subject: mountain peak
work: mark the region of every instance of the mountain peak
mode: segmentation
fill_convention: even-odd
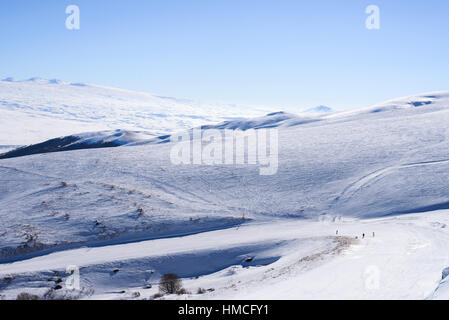
[[[314,107],[306,110],[305,112],[312,113],[330,113],[334,111],[329,107],[323,105],[319,105],[319,106]]]

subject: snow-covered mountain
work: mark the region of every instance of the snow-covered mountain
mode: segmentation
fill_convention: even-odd
[[[279,170],[274,176],[261,176],[256,165],[173,165],[169,159],[173,144],[164,139],[164,143],[148,143],[153,137],[114,148],[75,150],[0,160],[0,254],[0,276],[5,279],[0,290],[10,298],[24,290],[42,294],[56,281],[65,278],[64,271],[67,265],[78,265],[81,271],[82,297],[117,298],[150,297],[157,291],[156,284],[162,274],[174,271],[182,277],[190,298],[286,298],[419,299],[448,297],[447,277],[441,280],[449,264],[449,183],[449,131],[449,92],[439,92],[397,99],[359,110],[306,116],[277,112],[249,119],[231,120],[203,127],[221,129],[279,128]],[[74,143],[114,141],[114,133],[121,135],[127,131],[80,134]],[[197,295],[197,288],[213,289]],[[167,296],[172,299],[185,297]]]
[[[329,107],[322,105],[318,106],[315,106],[317,107],[307,109],[305,112],[310,113],[318,113],[316,114],[325,113],[330,113],[334,111]]]
[[[260,117],[237,120],[229,120],[216,124],[204,124],[199,127],[206,129],[224,129],[239,130],[292,127],[320,121],[329,123],[333,121],[350,120],[360,116],[379,113],[387,113],[383,115],[388,117],[388,112],[400,109],[412,109],[432,104],[432,108],[423,109],[424,113],[439,107],[446,108],[446,102],[449,97],[447,93],[439,92],[396,99],[358,110],[334,113],[329,107],[321,106],[307,110],[299,115],[283,112],[273,112]],[[161,132],[161,130],[145,131],[134,131],[117,129],[112,130],[84,133],[76,133],[69,136],[54,138],[47,141],[40,141],[36,144],[18,148],[12,146],[9,151],[2,155],[0,150],[0,159],[42,153],[93,148],[118,147],[116,146],[169,142],[171,134],[158,135],[152,132]],[[174,127],[170,133],[188,129],[184,126]],[[15,139],[13,135],[7,134],[4,139]],[[28,81],[48,83],[47,81],[33,79]],[[120,126],[120,118],[116,118],[116,125]],[[62,83],[49,81],[49,83]]]
[[[15,148],[4,153],[0,153],[0,159],[18,157],[36,154],[58,152],[83,149],[106,148],[146,143],[161,143],[170,138],[170,135],[162,136],[155,136],[147,132],[138,132],[118,129],[111,131],[104,131],[76,134],[52,139],[36,144]]]
[[[226,120],[260,116],[272,110],[265,107],[256,107],[230,104],[208,103],[160,96],[144,93],[83,83],[70,83],[59,80],[46,80],[38,78],[34,78],[22,81],[17,81],[11,78],[0,81],[0,145],[5,150],[9,146],[28,145],[59,137],[86,132],[113,130],[119,129],[133,131],[148,131],[156,135],[162,135],[179,130],[187,129],[204,124],[217,123]]]
[[[56,152],[73,150],[127,146],[134,146],[140,144],[155,144],[166,143],[170,141],[171,134],[156,136],[146,131],[138,132],[118,129],[113,131],[104,131],[76,134],[68,136],[51,139],[43,142],[13,149],[4,153],[0,153],[0,159],[17,157],[35,154]],[[222,130],[226,129],[235,130],[239,130],[275,128],[294,126],[321,120],[320,117],[299,116],[283,112],[275,112],[265,116],[251,119],[226,121],[218,124],[200,126],[203,130],[210,129],[217,129]]]

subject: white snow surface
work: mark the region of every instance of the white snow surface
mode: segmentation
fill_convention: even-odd
[[[80,268],[82,291],[58,290],[58,294],[84,299],[134,299],[151,298],[157,291],[157,284],[161,274],[174,272],[180,275],[189,294],[163,296],[167,299],[448,299],[449,235],[449,144],[447,124],[449,120],[449,92],[439,92],[398,99],[356,111],[310,116],[275,113],[253,119],[229,121],[210,127],[242,129],[274,127],[279,129],[279,170],[275,176],[261,176],[257,166],[201,165],[173,165],[170,161],[171,143],[70,151],[0,160],[0,295],[12,300],[19,292],[43,293],[68,276],[64,271],[67,266],[76,265]],[[199,287],[206,289],[204,294],[195,293]],[[2,135],[7,145],[14,144]]]
[[[84,83],[71,83],[59,80],[48,80],[37,78],[19,81],[10,78],[0,81],[0,145],[27,145],[41,142],[48,139],[80,133],[121,129],[133,131],[149,131],[156,135],[162,135],[179,130],[188,129],[204,124],[216,123],[230,119],[260,116],[271,111],[266,107],[258,107],[232,104],[216,103],[208,103],[162,96]]]

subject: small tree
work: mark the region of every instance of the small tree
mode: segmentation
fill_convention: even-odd
[[[165,294],[174,294],[178,292],[182,287],[182,282],[178,275],[174,274],[165,274],[161,279],[159,285],[159,291]]]
[[[40,297],[36,295],[31,294],[24,292],[22,293],[21,293],[17,296],[16,300],[40,300]]]

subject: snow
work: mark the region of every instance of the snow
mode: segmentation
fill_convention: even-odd
[[[322,105],[311,108],[308,109],[304,111],[306,112],[311,113],[318,113],[316,114],[325,113],[329,113],[333,112],[332,108]]]
[[[428,299],[433,297],[435,288],[440,284],[442,268],[449,262],[449,254],[446,249],[449,234],[435,222],[448,222],[448,210],[421,215],[413,215],[364,221],[319,222],[315,221],[279,221],[260,223],[252,223],[236,228],[206,232],[188,236],[68,250],[0,266],[0,277],[11,276],[12,270],[16,276],[12,287],[6,292],[13,295],[29,285],[31,274],[35,290],[48,285],[48,277],[56,271],[63,275],[67,265],[76,265],[80,268],[82,288],[96,291],[90,298],[116,299],[129,297],[132,292],[139,292],[142,298],[150,298],[157,290],[157,281],[163,273],[175,272],[184,278],[184,285],[191,294],[186,297],[192,299],[360,299]],[[202,295],[195,294],[198,287],[215,290]],[[246,263],[246,257],[252,257],[254,262]],[[332,236],[337,228],[340,232],[338,237]],[[168,296],[167,299],[186,298],[178,296]],[[361,232],[366,232],[366,239],[361,239]],[[350,244],[345,245],[345,239],[352,239]]]
[[[279,170],[275,176],[260,176],[258,167],[243,165],[233,166],[173,165],[169,160],[172,143],[146,143],[164,129],[127,130],[126,125],[134,122],[132,115],[108,119],[123,128],[119,131],[99,130],[86,134],[75,133],[85,144],[119,140],[123,147],[69,151],[0,160],[0,294],[9,299],[22,292],[42,294],[59,278],[66,280],[65,267],[73,264],[80,268],[83,299],[132,299],[138,291],[140,300],[156,294],[158,279],[165,273],[178,272],[190,294],[169,296],[165,299],[449,299],[448,278],[442,277],[449,266],[447,246],[449,239],[449,164],[448,149],[449,93],[439,92],[392,100],[372,107],[348,112],[301,115],[270,111],[253,118],[212,122],[202,128],[235,129],[279,128]],[[34,80],[27,82],[10,82],[22,88],[29,82],[32,87],[64,86],[75,95],[81,94],[75,90],[113,91],[119,97],[118,90]],[[9,132],[2,136],[4,146],[15,144],[16,134]],[[19,117],[24,113],[23,107],[3,111]],[[195,294],[199,287],[210,290],[203,294]],[[125,92],[126,97],[141,94]],[[71,294],[63,288],[60,294]]]
[[[230,119],[260,116],[271,111],[266,107],[247,106],[221,103],[211,103],[166,97],[120,89],[89,84],[65,82],[57,79],[49,80],[34,78],[22,81],[17,81],[12,78],[7,78],[0,82],[0,145],[27,145],[41,142],[53,138],[86,132],[113,130],[119,129],[133,131],[149,131],[156,135],[162,135],[179,130],[189,129],[204,124],[216,123]]]
[[[88,133],[77,134],[73,135],[81,139],[76,143],[94,144],[99,143],[104,143],[113,142],[119,145],[126,145],[132,143],[136,143],[143,142],[156,137],[154,135],[150,135],[146,132],[134,132],[126,131],[118,129],[119,130]]]

